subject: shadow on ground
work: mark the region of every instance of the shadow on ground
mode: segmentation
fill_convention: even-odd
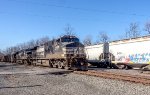
[[[95,66],[90,66],[89,65],[88,70],[99,70],[104,71],[110,69],[108,68],[102,68]]]
[[[0,89],[11,88],[20,88],[33,87],[39,87],[43,85],[31,85],[29,86],[22,86],[10,87],[0,87]]]
[[[0,67],[9,67],[14,66],[18,66],[18,64],[8,64],[10,65],[6,64],[0,64]]]
[[[59,71],[55,72],[51,72],[40,74],[35,74],[38,75],[64,75],[72,73],[74,71]]]

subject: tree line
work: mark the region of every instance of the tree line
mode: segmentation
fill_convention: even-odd
[[[50,39],[48,36],[46,36],[41,38],[40,38],[36,40],[31,40],[27,42],[22,43],[15,46],[9,47],[4,50],[1,50],[0,48],[0,53],[2,53],[6,55],[11,54],[17,52],[21,50],[29,49],[30,48],[34,48],[35,46],[39,46],[51,40]],[[64,33],[61,35],[59,36],[66,35],[75,36],[75,32],[74,34],[73,29],[71,25],[69,24],[68,23],[64,29]]]
[[[45,37],[43,37],[39,39],[35,40],[31,40],[27,42],[22,43],[15,46],[9,47],[2,51],[1,49],[2,54],[3,53],[7,55],[7,54],[11,54],[18,51],[30,48],[34,48],[33,47],[41,45],[46,42],[49,41],[49,37],[47,36]]]

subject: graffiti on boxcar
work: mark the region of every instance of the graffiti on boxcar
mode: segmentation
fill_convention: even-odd
[[[135,54],[131,54],[128,56],[131,62],[136,63],[149,63],[150,61],[150,53],[139,53]]]
[[[117,52],[117,55],[116,60],[119,61],[124,61],[125,59],[125,55],[121,52]]]
[[[125,55],[125,54],[121,52],[117,52],[116,60],[119,61],[127,63],[150,63],[150,53],[141,53],[133,54]]]

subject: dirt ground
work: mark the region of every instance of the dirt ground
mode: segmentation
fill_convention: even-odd
[[[20,65],[8,63],[0,63],[0,95],[149,95],[150,91],[150,86],[146,86],[141,84],[137,84],[120,81],[114,80],[106,79],[95,77],[75,74],[71,71],[59,69],[44,67],[37,67]]]

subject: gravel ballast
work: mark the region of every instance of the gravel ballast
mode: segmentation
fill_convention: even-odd
[[[149,95],[150,93],[150,86],[144,86],[146,85],[132,83],[114,80],[99,78],[100,77],[95,77],[83,75],[79,75],[75,74],[70,71],[63,70],[59,69],[51,69],[47,67],[32,67],[20,65],[12,65],[8,63],[0,63],[0,95]]]

